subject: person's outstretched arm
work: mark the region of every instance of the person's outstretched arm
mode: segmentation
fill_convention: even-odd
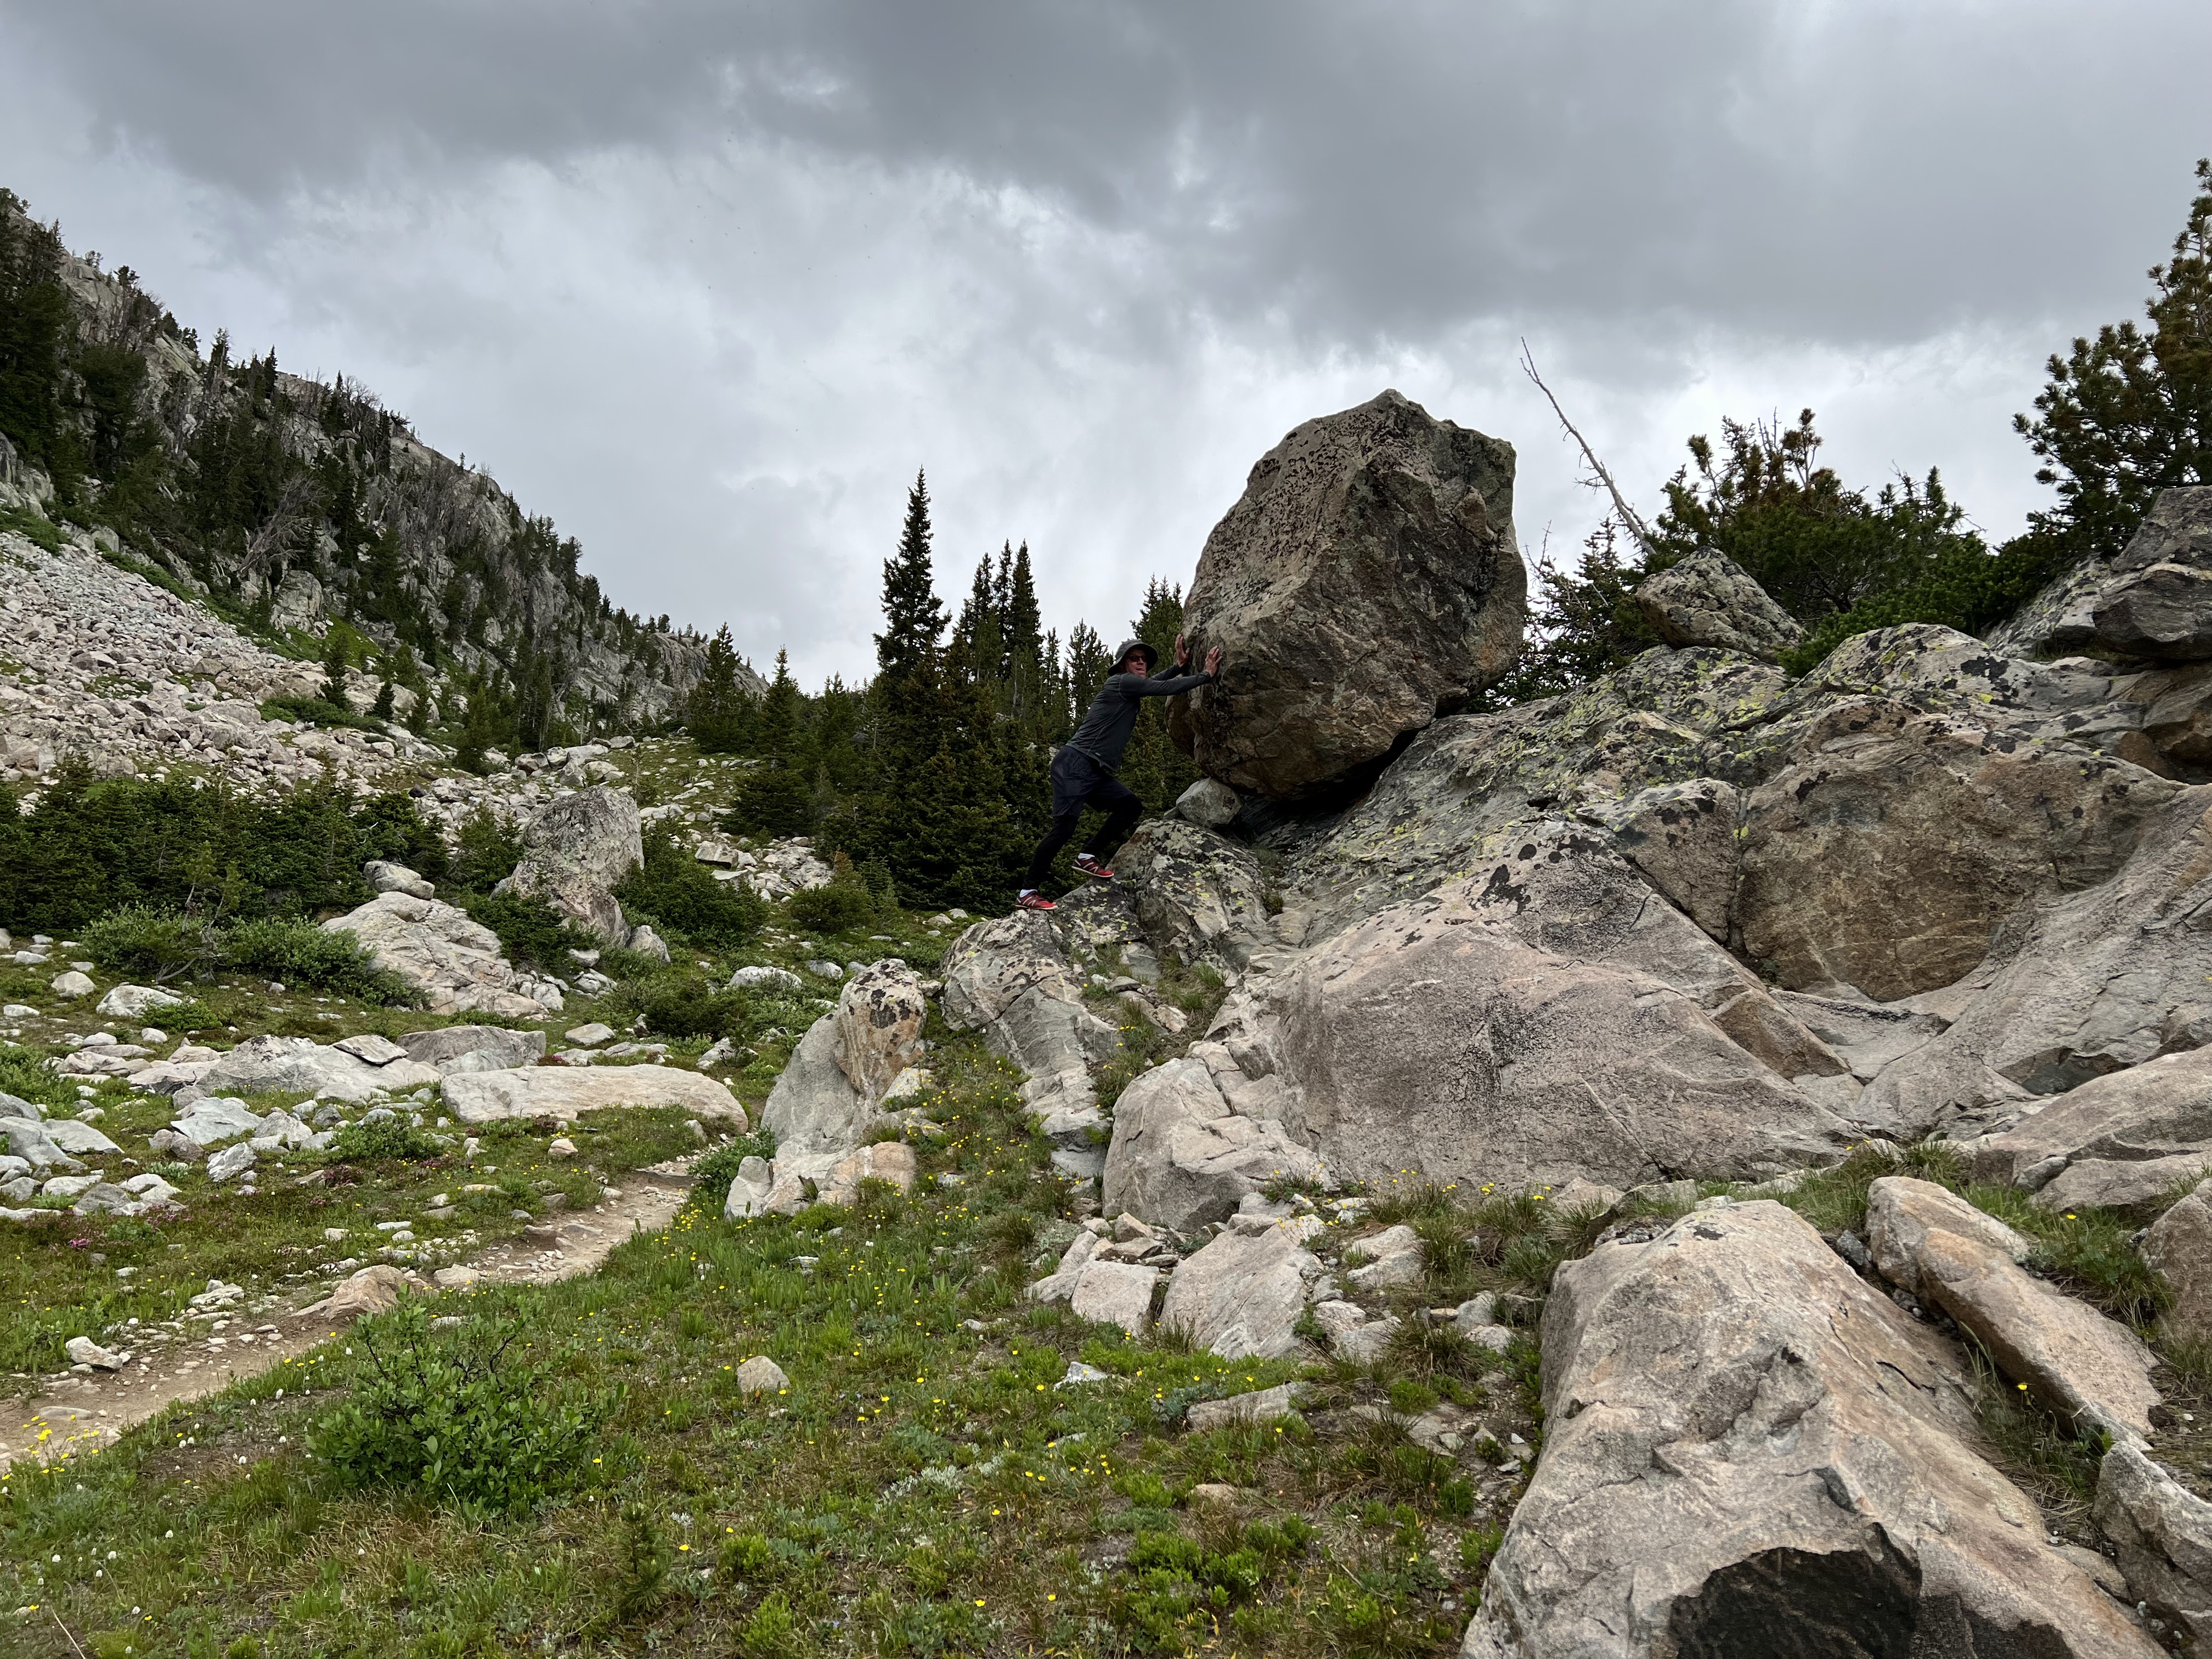
[[[1133,684],[1132,689],[1139,696],[1165,696],[1177,695],[1212,683],[1218,674],[1222,655],[1219,647],[1209,650],[1205,669],[1198,673],[1170,678],[1150,678]],[[1188,668],[1189,647],[1185,637],[1179,635],[1176,642],[1176,662],[1179,667]]]

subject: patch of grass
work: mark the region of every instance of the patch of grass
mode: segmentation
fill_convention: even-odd
[[[2030,1194],[2008,1187],[1978,1184],[1965,1190],[1967,1200],[2033,1241],[2028,1265],[2065,1290],[2140,1330],[2148,1330],[2171,1300],[2171,1291],[2131,1244],[2138,1225],[2120,1212],[2098,1209],[2054,1211],[2033,1205]]]
[[[1963,1339],[1975,1374],[1977,1417],[1983,1432],[2007,1472],[2023,1482],[2051,1519],[2077,1525],[2087,1516],[2094,1497],[2101,1458],[2106,1448],[2100,1441],[2084,1440],[2033,1399],[2023,1385],[2008,1381],[1981,1344],[1969,1334]]]
[[[1473,1589],[1455,1540],[1474,1500],[1456,1466],[1389,1434],[1325,1439],[1296,1419],[1194,1432],[1155,1410],[1167,1401],[1271,1386],[1297,1367],[1183,1352],[1026,1303],[1023,1273],[1001,1260],[999,1216],[1051,1214],[1065,1195],[1004,1066],[967,1038],[936,1054],[945,1144],[924,1154],[926,1182],[910,1200],[732,1224],[688,1208],[669,1231],[625,1243],[597,1275],[472,1297],[469,1316],[516,1321],[525,1358],[574,1397],[622,1391],[568,1487],[500,1514],[420,1500],[421,1486],[356,1485],[301,1444],[360,1382],[364,1355],[334,1347],[145,1428],[60,1476],[23,1479],[0,1502],[0,1594],[52,1608],[73,1630],[141,1629],[151,1651],[212,1654],[247,1636],[273,1653],[349,1652],[365,1659],[559,1648],[750,1655],[1178,1652],[1208,1643],[1289,1658],[1450,1652]],[[753,1353],[771,1356],[791,1378],[787,1392],[748,1396],[734,1385],[735,1366]],[[1239,1510],[1178,1499],[1211,1481],[1250,1494]],[[515,1128],[483,1142],[502,1176],[532,1134]],[[1109,1373],[1105,1381],[1057,1388],[1076,1357]]]
[[[1963,1193],[1966,1182],[1954,1149],[1942,1143],[1930,1141],[1904,1146],[1895,1157],[1872,1145],[1862,1143],[1838,1166],[1811,1175],[1782,1200],[1827,1235],[1850,1229],[1863,1236],[1868,1192],[1875,1179],[1902,1174]]]

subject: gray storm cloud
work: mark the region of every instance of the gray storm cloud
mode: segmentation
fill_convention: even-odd
[[[1653,495],[1690,429],[1810,402],[1854,477],[1940,464],[1978,518],[2002,531],[2040,498],[2005,417],[2033,396],[2041,356],[2073,333],[2130,312],[2186,201],[2189,163],[2212,145],[2199,65],[2212,58],[2212,13],[2197,5],[1420,5],[386,4],[374,8],[0,1],[0,47],[27,94],[0,111],[6,181],[71,234],[133,264],[182,316],[278,349],[290,364],[355,372],[585,541],[587,563],[634,609],[732,627],[756,657],[787,641],[808,677],[866,671],[875,576],[915,466],[931,468],[948,588],[1004,537],[1030,540],[1058,622],[1085,613],[1112,632],[1150,573],[1181,578],[1254,457],[1295,421],[1395,384],[1441,414],[1512,437],[1523,451],[1522,539],[1571,544],[1595,514],[1511,358],[1528,335],[1624,474]]]

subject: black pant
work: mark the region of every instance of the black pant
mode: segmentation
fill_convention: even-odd
[[[1024,885],[1030,890],[1041,888],[1057,854],[1074,836],[1085,807],[1094,807],[1109,813],[1106,822],[1084,850],[1101,860],[1133,830],[1144,811],[1140,799],[1085,751],[1064,745],[1054,757],[1051,769],[1053,826],[1033,858]]]

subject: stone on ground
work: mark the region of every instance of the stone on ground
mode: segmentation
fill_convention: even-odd
[[[1182,1334],[1194,1346],[1228,1358],[1268,1358],[1294,1354],[1300,1346],[1294,1328],[1308,1299],[1309,1288],[1322,1275],[1322,1263],[1304,1246],[1299,1230],[1279,1225],[1255,1237],[1225,1231],[1176,1267],[1159,1316],[1162,1328]]]
[[[2212,1504],[2193,1495],[2138,1449],[2121,1443],[2106,1453],[2100,1466],[2094,1511],[2094,1521],[2116,1547],[2119,1568],[2135,1597],[2149,1603],[2153,1611],[2186,1631],[2199,1644],[2212,1633]]]
[[[2172,1293],[2172,1301],[2162,1317],[2167,1330],[2184,1338],[2198,1340],[2212,1340],[2212,1183],[2201,1182],[2148,1229],[2140,1249],[2144,1261],[2162,1276]]]
[[[434,1295],[437,1290],[416,1274],[388,1264],[376,1264],[360,1269],[338,1285],[329,1297],[300,1309],[294,1316],[301,1319],[319,1318],[336,1322],[392,1310],[406,1294]]]
[[[2097,1427],[2122,1438],[2148,1437],[2160,1395],[2149,1379],[2152,1354],[2132,1332],[2029,1273],[2018,1264],[2019,1237],[1938,1188],[1891,1177],[1875,1182],[1869,1194],[1869,1224],[1875,1260],[1897,1263],[1898,1279],[1979,1340],[2007,1377],[2026,1387],[2047,1407],[2087,1430]]]
[[[124,1018],[139,1019],[157,1010],[180,1005],[184,999],[172,993],[155,988],[122,984],[112,988],[101,999],[96,1008],[100,1013]]]
[[[1234,1113],[1203,1060],[1186,1056],[1158,1066],[1128,1085],[1116,1102],[1103,1180],[1102,1198],[1109,1211],[1127,1210],[1150,1222],[1184,1233],[1233,1214],[1243,1199],[1276,1178],[1316,1179],[1322,1168],[1311,1152],[1295,1141],[1279,1121],[1256,1120]]]
[[[584,1112],[607,1109],[670,1107],[727,1121],[741,1133],[747,1127],[746,1115],[734,1096],[720,1083],[695,1073],[654,1064],[582,1068],[537,1067],[464,1073],[444,1079],[444,1101],[457,1121],[471,1125],[509,1119],[549,1116],[568,1122]]]
[[[789,1377],[776,1363],[765,1356],[754,1356],[740,1363],[734,1374],[738,1387],[744,1394],[779,1394],[789,1389]]]
[[[402,1034],[397,1040],[410,1059],[442,1071],[470,1054],[482,1054],[492,1060],[498,1069],[526,1066],[546,1053],[546,1037],[543,1030],[517,1030],[483,1024],[465,1024]]]
[[[1242,802],[1231,787],[1212,778],[1201,778],[1188,787],[1177,799],[1174,810],[1182,817],[1203,828],[1223,830],[1237,817],[1242,808]]]

